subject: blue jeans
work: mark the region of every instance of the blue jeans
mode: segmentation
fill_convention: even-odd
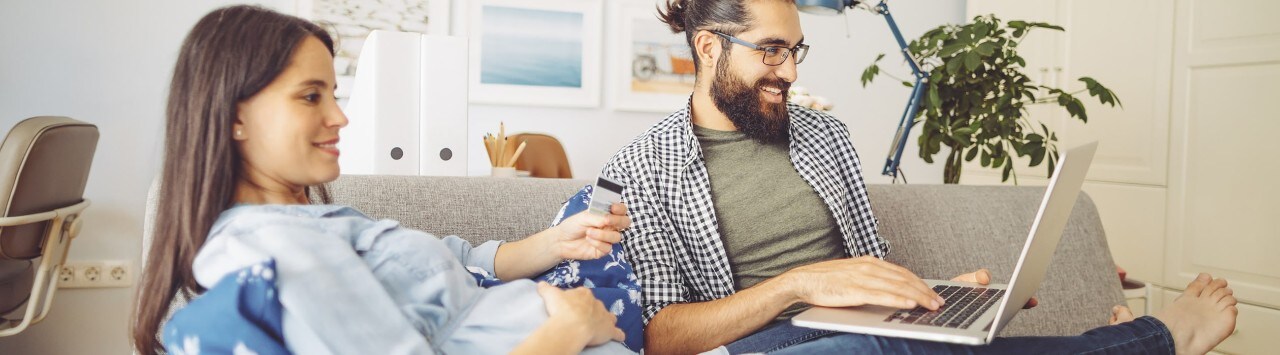
[[[1145,315],[1131,322],[1097,328],[1076,336],[1054,337],[1022,337],[998,338],[987,346],[974,346],[826,331],[793,326],[789,321],[774,322],[757,332],[725,346],[732,354],[763,352],[774,354],[887,353],[931,354],[936,353],[965,354],[1174,354],[1174,344],[1168,329],[1159,320]]]

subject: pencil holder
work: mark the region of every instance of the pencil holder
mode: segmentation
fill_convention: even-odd
[[[516,169],[513,167],[492,167],[491,175],[492,177],[507,178],[512,178],[516,177]]]

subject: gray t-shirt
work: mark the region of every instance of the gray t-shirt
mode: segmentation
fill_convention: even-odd
[[[814,189],[799,175],[790,159],[786,142],[765,144],[750,138],[738,131],[719,131],[694,125],[693,130],[700,143],[709,177],[714,208],[719,222],[718,227],[734,278],[735,289],[740,291],[798,266],[845,257],[842,237],[828,207]],[[807,307],[797,305],[782,313],[779,318],[789,318]]]

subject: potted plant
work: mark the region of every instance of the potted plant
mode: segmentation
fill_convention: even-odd
[[[1027,104],[1058,104],[1071,115],[1086,123],[1088,118],[1084,105],[1076,95],[1086,92],[1103,104],[1120,105],[1120,99],[1110,90],[1090,77],[1080,77],[1086,88],[1073,93],[1034,82],[1024,72],[1026,61],[1017,53],[1017,46],[1031,30],[1049,30],[1064,31],[1062,27],[1037,22],[1009,21],[1006,25],[993,15],[977,16],[973,22],[965,25],[942,25],[925,33],[908,46],[908,53],[928,71],[925,94],[915,120],[922,129],[918,140],[921,158],[930,164],[944,146],[948,149],[944,170],[944,183],[954,184],[959,182],[963,162],[979,158],[982,166],[1002,170],[1002,182],[1014,177],[1012,153],[1022,157],[1030,156],[1030,166],[1037,166],[1047,161],[1047,168],[1051,175],[1058,161],[1057,136],[1045,124],[1035,124],[1027,118]],[[881,53],[863,72],[861,80],[864,87],[881,73],[878,63],[885,56]],[[903,80],[904,84],[911,88],[912,83]]]

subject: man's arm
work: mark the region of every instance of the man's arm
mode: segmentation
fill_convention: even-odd
[[[712,301],[697,303],[671,304],[660,311],[651,319],[645,330],[646,352],[654,354],[682,354],[703,352],[739,339],[754,332],[770,322],[779,314],[798,300],[779,276],[727,297]]]
[[[646,351],[657,354],[702,352],[726,344],[750,334],[766,324],[792,304],[802,302],[817,306],[836,307],[860,306],[869,304],[906,309],[922,306],[936,311],[944,301],[918,277],[906,269],[872,256],[856,258],[832,260],[798,267],[726,298],[708,302],[667,305],[653,317],[646,328]]]

